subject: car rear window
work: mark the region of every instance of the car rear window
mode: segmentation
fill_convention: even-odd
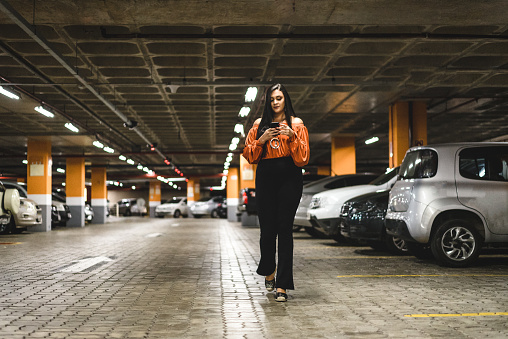
[[[407,153],[401,165],[399,175],[400,179],[413,179],[430,178],[436,175],[438,162],[438,156],[436,152],[430,149],[421,149],[423,150],[418,150]]]
[[[501,146],[499,147],[483,147],[471,148],[463,150],[459,153],[459,172],[462,177],[479,180],[500,181],[508,181],[508,147]]]

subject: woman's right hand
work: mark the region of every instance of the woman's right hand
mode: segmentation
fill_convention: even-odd
[[[268,128],[258,140],[259,142],[263,144],[269,140],[270,140],[275,137],[277,137],[280,133],[279,129],[277,128]]]

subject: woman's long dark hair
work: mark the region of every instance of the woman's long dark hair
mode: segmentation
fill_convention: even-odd
[[[290,98],[288,93],[283,85],[278,83],[271,86],[266,90],[265,95],[265,104],[263,114],[257,132],[256,139],[259,139],[262,134],[266,131],[273,119],[274,112],[271,106],[271,95],[275,90],[279,90],[283,93],[284,97],[285,105],[284,109],[285,113],[285,119],[289,127],[292,128],[292,124],[291,123],[292,117],[296,117]]]

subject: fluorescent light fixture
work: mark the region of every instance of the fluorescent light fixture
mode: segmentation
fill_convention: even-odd
[[[62,186],[66,186],[66,183],[64,182],[63,181]]]
[[[111,148],[107,146],[106,145],[103,149],[105,152],[110,153],[114,153],[114,149]]]
[[[365,144],[371,144],[376,142],[380,140],[379,139],[378,137],[373,137],[365,141]]]
[[[136,186],[131,186],[132,190],[136,190]]]
[[[119,157],[120,160],[124,161],[128,160],[127,159],[125,156],[121,155]]]
[[[237,146],[237,144],[232,144],[234,143],[230,144],[229,149],[229,150],[233,151],[236,150]]]
[[[236,124],[234,128],[234,132],[237,133],[241,134],[243,138],[245,136],[244,131],[244,126],[241,124]]]
[[[224,175],[227,175],[228,173],[228,169],[224,169],[223,172]]]
[[[103,149],[101,148],[104,148],[104,145],[99,141],[94,141],[93,144],[95,147]]]
[[[23,160],[22,163],[24,164],[28,164],[28,161],[27,160]]]
[[[48,117],[53,118],[54,116],[55,115],[51,112],[47,110],[41,106],[38,106],[34,108],[34,110]]]
[[[114,186],[119,186],[120,183],[118,182],[114,182]]]
[[[138,164],[137,169],[142,170],[143,168],[144,167],[140,164]]]
[[[238,145],[240,139],[237,137],[233,137],[231,143],[237,145]]]
[[[59,168],[57,168],[56,171],[60,173],[65,173],[65,169]]]
[[[252,102],[256,99],[257,93],[258,91],[256,87],[249,87],[245,95],[245,101],[248,102]]]
[[[131,165],[134,165],[136,163],[131,159],[127,159],[127,163]]]
[[[66,123],[64,126],[68,129],[72,131],[73,132],[78,133],[79,131],[79,129],[71,123]]]
[[[0,94],[4,94],[3,95],[8,97],[12,99],[19,100],[19,96],[14,93],[10,92],[11,91],[5,90],[1,85],[0,88]]]
[[[143,167],[142,171],[143,169],[143,171],[148,173],[150,171],[147,167]]]
[[[238,116],[243,118],[244,117],[248,116],[250,112],[251,108],[249,107],[242,107],[239,112],[239,115]]]

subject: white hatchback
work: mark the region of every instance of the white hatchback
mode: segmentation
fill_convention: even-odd
[[[453,267],[465,267],[475,261],[483,244],[508,244],[508,143],[456,143],[415,147],[407,151],[400,170],[399,179],[391,190],[388,209],[385,220],[387,233],[404,239],[409,250],[419,257],[426,257],[431,253],[441,265]]]
[[[172,216],[175,218],[179,218],[180,216],[187,217],[189,213],[187,202],[187,197],[174,197],[173,199],[157,206],[155,209],[155,213],[156,217]]]

